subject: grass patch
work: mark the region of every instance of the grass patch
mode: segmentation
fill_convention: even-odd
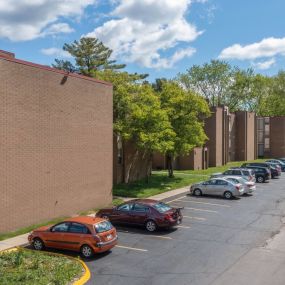
[[[82,267],[80,263],[63,256],[56,256],[30,250],[20,250],[18,251],[4,252],[0,254],[0,284],[7,285],[15,284],[28,285],[32,284],[43,285],[49,284],[52,285],[65,285],[69,284],[76,279],[81,277],[83,273]]]
[[[122,184],[116,185],[113,189],[113,194],[117,196],[135,198],[145,198],[162,193],[187,186],[205,180],[209,178],[211,174],[219,172],[223,172],[231,167],[235,167],[240,166],[243,162],[231,162],[226,165],[219,167],[212,167],[205,170],[196,170],[174,171],[174,178],[168,178],[167,171],[154,171],[149,179],[149,181],[143,180],[126,185],[127,184]],[[254,160],[257,162],[262,162],[266,160]]]
[[[39,227],[58,223],[67,218],[65,217],[62,217],[58,218],[48,221],[42,223],[34,224],[30,226],[23,228],[20,229],[12,232],[6,233],[0,233],[0,241],[10,238],[27,233]]]

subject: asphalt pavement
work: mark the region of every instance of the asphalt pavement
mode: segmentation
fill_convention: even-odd
[[[156,285],[175,284],[212,285],[229,284],[233,285],[264,284],[285,284],[285,251],[278,250],[279,244],[275,245],[272,251],[269,245],[271,240],[277,237],[283,225],[285,214],[285,173],[282,177],[263,184],[257,184],[257,189],[252,196],[244,196],[239,199],[227,200],[217,197],[193,197],[184,194],[165,200],[173,206],[184,207],[182,211],[184,218],[180,226],[172,230],[164,230],[151,234],[140,228],[118,227],[119,243],[111,252],[98,255],[92,259],[85,261],[93,275],[87,284],[108,285]],[[275,260],[275,268],[267,268]]]

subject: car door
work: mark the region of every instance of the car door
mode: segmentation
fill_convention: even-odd
[[[114,210],[112,215],[110,218],[110,219],[113,223],[126,224],[130,224],[134,222],[132,222],[131,211],[133,207],[133,203],[126,203],[124,204],[119,206]]]
[[[225,191],[229,190],[229,186],[228,188],[229,183],[227,181],[223,180],[217,180],[216,183],[216,195],[223,195]]]
[[[70,227],[70,222],[62,222],[52,227],[50,231],[46,233],[44,243],[45,243],[47,247],[51,247],[63,249],[68,249],[68,238],[66,235],[68,231],[69,225]]]
[[[149,211],[149,207],[146,206],[146,205],[138,203],[135,203],[132,209],[130,214],[131,216],[132,223],[135,224],[140,225],[144,225],[144,224],[147,219]]]
[[[217,191],[216,179],[212,179],[212,180],[207,181],[206,190],[204,193],[210,195],[216,195]]]
[[[84,225],[80,223],[72,222],[69,227],[67,233],[65,234],[66,238],[66,248],[71,250],[75,250],[78,251],[84,240],[89,240],[92,236],[92,235],[89,229]]]

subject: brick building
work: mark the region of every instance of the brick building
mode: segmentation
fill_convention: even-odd
[[[10,231],[15,229],[61,216],[67,216],[81,211],[106,205],[110,203],[112,199],[113,131],[112,126],[112,86],[108,83],[75,74],[71,74],[47,67],[15,59],[13,54],[5,52],[0,52],[0,170],[1,174],[0,181],[1,194],[0,199],[0,232]]]

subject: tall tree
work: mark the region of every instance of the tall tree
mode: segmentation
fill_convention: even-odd
[[[77,72],[87,76],[94,77],[97,71],[106,69],[117,70],[123,69],[125,66],[125,64],[116,64],[116,60],[111,59],[112,50],[105,46],[102,42],[95,38],[89,37],[82,37],[79,41],[75,40],[72,44],[64,44],[63,50],[68,52],[74,58],[75,62],[75,68],[74,68]],[[66,61],[62,62],[62,61],[57,60],[53,66],[60,69],[63,69],[67,67],[73,66],[71,62]]]
[[[230,102],[228,96],[227,98],[229,88],[233,82],[233,75],[236,68],[233,68],[226,62],[218,60],[213,60],[209,63],[205,63],[203,66],[195,65],[186,71],[188,72],[183,74],[179,74],[177,79],[183,87],[187,90],[191,90],[205,97],[211,106],[216,106]]]
[[[160,82],[159,94],[161,102],[161,108],[166,111],[170,123],[175,135],[173,142],[173,147],[171,144],[166,150],[167,164],[169,177],[173,177],[173,161],[176,156],[189,154],[194,147],[201,146],[204,144],[207,137],[204,131],[204,119],[210,115],[210,111],[207,102],[200,96],[191,91],[187,91],[182,88],[176,82],[164,80]]]

